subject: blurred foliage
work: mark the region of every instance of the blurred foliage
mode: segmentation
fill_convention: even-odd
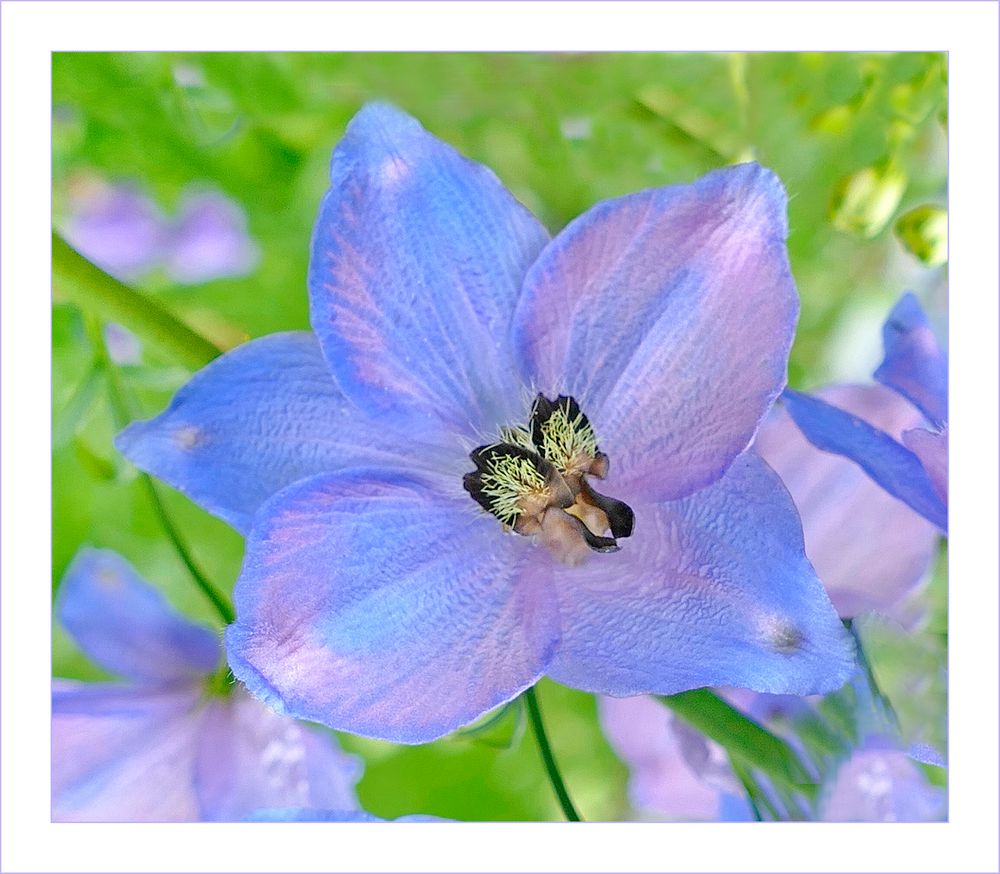
[[[153,275],[139,288],[223,347],[269,332],[308,327],[306,284],[308,244],[331,153],[349,118],[369,99],[390,99],[468,156],[491,166],[510,189],[554,231],[599,200],[652,186],[689,181],[715,167],[753,158],[775,169],[790,192],[790,258],[803,303],[789,381],[804,388],[836,378],[867,378],[878,358],[878,328],[891,304],[906,287],[921,293],[938,323],[944,319],[947,144],[946,59],[942,54],[263,54],[57,53],[53,55],[53,212],[58,229],[75,186],[92,176],[137,182],[169,213],[188,184],[206,182],[240,203],[263,254],[254,274],[180,289]],[[112,417],[81,314],[66,302],[53,311],[53,587],[83,543],[121,551],[181,609],[208,622],[215,618],[166,540],[134,472],[111,449]],[[361,801],[382,817],[419,812],[466,819],[559,818],[531,738],[516,723],[413,748],[344,737],[344,745],[367,758]],[[556,754],[585,819],[627,816],[624,772],[598,729],[593,698],[546,682],[539,687]],[[936,624],[917,635],[883,635],[872,656],[875,669],[902,698],[919,698],[920,714],[893,697],[902,719],[944,712],[942,624],[946,616],[940,597],[932,613]],[[228,590],[239,572],[243,540],[227,526],[171,491],[167,508],[211,579]],[[159,411],[189,373],[148,347],[140,364],[122,367],[123,381],[146,416]],[[53,669],[62,676],[100,677],[56,628]],[[928,687],[913,691],[901,678],[915,649],[927,655]]]

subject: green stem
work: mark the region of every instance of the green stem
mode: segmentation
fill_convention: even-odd
[[[152,479],[145,472],[139,472],[139,479],[143,482],[162,528],[198,587],[212,604],[226,626],[235,620],[235,612],[228,598],[216,589],[197,565],[174,524]],[[110,358],[99,321],[92,316],[85,316],[87,331],[95,350],[96,366],[102,369],[106,375],[113,416],[119,428],[123,427],[134,418],[119,373]]]
[[[791,746],[723,700],[709,689],[697,689],[669,696],[657,696],[661,702],[701,733],[720,744],[731,754],[738,757],[751,766],[788,785],[810,796],[815,790],[814,779]]]
[[[53,281],[57,290],[84,311],[95,315],[106,321],[113,321],[124,326],[162,353],[191,369],[200,369],[220,354],[222,350],[179,320],[159,304],[124,284],[97,267],[71,247],[61,236],[53,232],[52,241]]]
[[[570,798],[554,757],[547,738],[535,689],[531,687],[524,692],[524,696],[527,706],[529,717],[539,748],[544,765],[550,782],[565,816],[568,821],[577,822],[582,820]]]

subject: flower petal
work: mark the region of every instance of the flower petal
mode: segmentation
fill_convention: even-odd
[[[917,428],[904,432],[902,436],[903,443],[920,459],[939,497],[946,506],[948,501],[948,427],[940,432],[932,432],[922,428]]]
[[[176,395],[167,409],[153,420],[133,423],[116,437],[116,447],[138,467],[162,479],[242,532],[248,532],[254,512],[264,501],[294,481],[352,465],[389,463],[406,467],[425,456],[406,436],[370,424],[344,399],[331,378],[314,335],[306,332],[272,334],[239,346],[199,371]]]
[[[874,374],[875,379],[898,392],[915,404],[937,428],[941,428],[948,418],[948,362],[915,295],[906,292],[896,304],[883,327],[884,359]]]
[[[504,535],[495,519],[476,514],[466,494],[445,495],[417,480],[362,471],[341,475],[322,475],[289,487],[261,509],[248,541],[244,569],[235,589],[237,620],[226,634],[232,672],[275,709],[345,731],[405,743],[421,743],[442,736],[514,697],[538,679],[547,663],[558,633],[557,614],[550,585],[524,586],[517,577],[521,563],[532,548],[527,539]]]
[[[238,821],[260,808],[303,807],[349,811],[358,808],[355,786],[361,775],[362,765],[358,759],[342,752],[331,735],[321,736],[317,731],[278,714],[237,688],[230,696],[213,702],[205,717],[196,764],[196,783],[203,819],[213,821]]]
[[[529,272],[513,325],[514,344],[525,364],[526,378],[544,393],[573,395],[587,414],[631,499],[666,500],[682,497],[718,478],[750,441],[762,417],[782,388],[799,303],[786,256],[786,195],[776,175],[754,163],[713,171],[693,184],[653,189],[599,204],[573,222],[549,245]]]
[[[312,322],[332,371],[347,396],[369,413],[390,413],[394,420],[419,425],[442,424],[475,438],[476,432],[491,433],[524,410],[505,336],[525,272],[549,238],[545,230],[488,169],[466,159],[399,110],[383,104],[369,104],[354,117],[333,156],[330,189],[323,201],[313,238],[309,280]]]
[[[775,409],[760,429],[753,448],[781,476],[801,515],[807,554],[840,616],[849,618],[869,609],[888,614],[926,578],[939,536],[935,527],[873,482],[857,465],[838,455],[818,451],[804,437],[786,411]],[[881,386],[829,386],[817,396],[895,436],[922,419],[919,412],[897,394]]]
[[[89,822],[194,821],[199,819],[198,803],[194,790],[193,777],[200,718],[196,707],[200,692],[197,686],[156,690],[144,690],[113,685],[59,681],[53,691],[52,738],[52,820]]]
[[[900,499],[943,531],[947,531],[947,510],[919,459],[908,449],[884,432],[853,415],[814,397],[787,389],[783,395],[784,405],[807,439],[821,450],[844,456],[859,464],[871,478],[889,493]]]
[[[617,554],[601,555],[578,569],[554,569],[562,614],[562,640],[548,672],[554,680],[579,689],[619,696],[649,693],[668,694],[705,686],[733,685],[761,691],[802,695],[833,690],[846,682],[854,666],[853,646],[804,554],[801,529],[793,504],[777,476],[753,453],[744,453],[720,481],[681,501],[636,507],[636,533]]]
[[[252,271],[259,259],[258,247],[248,234],[246,217],[238,204],[220,193],[211,191],[191,191],[185,196],[167,248],[165,269],[169,277],[176,282],[187,284],[203,283],[218,278],[246,275]]]
[[[219,639],[211,630],[191,622],[172,609],[163,596],[147,582],[116,552],[88,548],[80,551],[68,569],[60,585],[55,611],[60,622],[93,661],[115,674],[138,681],[156,683],[196,678],[211,672],[218,666],[220,654]]]

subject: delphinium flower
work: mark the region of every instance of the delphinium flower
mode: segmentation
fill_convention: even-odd
[[[137,281],[160,267],[171,281],[181,284],[196,284],[219,278],[247,275],[255,266],[259,256],[257,245],[248,235],[246,218],[239,206],[218,192],[193,187],[183,193],[176,217],[167,218],[146,194],[133,184],[108,182],[95,178],[82,178],[70,191],[66,216],[61,228],[71,245],[107,272],[124,281]]]
[[[926,420],[922,426],[904,430],[899,441],[852,412],[811,396],[788,390],[783,395],[785,406],[806,437],[820,449],[845,456],[860,465],[872,479],[888,492],[903,501],[943,531],[947,530],[948,374],[947,358],[937,341],[917,298],[909,292],[896,303],[883,328],[885,358],[874,374],[875,379],[913,404]]]
[[[629,799],[635,809],[648,815],[676,820],[718,821],[750,819],[750,811],[723,749],[695,732],[650,697],[640,696],[626,699],[601,698],[600,707],[601,722],[609,742],[630,770]],[[929,822],[945,819],[947,811],[947,791],[931,782],[920,768],[921,758],[889,736],[872,732],[838,761],[818,787],[814,815],[817,820],[861,822]],[[755,717],[763,713],[775,696],[758,695]]]
[[[128,427],[117,444],[138,466],[166,480],[248,535],[245,563],[235,591],[237,619],[226,634],[230,665],[252,692],[284,712],[361,734],[412,744],[440,737],[516,696],[544,675],[581,689],[623,696],[724,684],[799,694],[835,689],[852,672],[853,647],[804,555],[798,516],[778,477],[747,446],[783,384],[798,302],[785,251],[785,193],[774,174],[753,163],[718,170],[689,185],[658,188],[600,203],[553,239],[485,167],[470,162],[392,106],[369,105],[354,118],[332,158],[331,183],[314,230],[309,278],[312,333],[272,335],[237,348],[196,375],[157,419]]]
[[[55,821],[157,821],[238,820],[261,808],[284,807],[357,810],[354,786],[360,776],[360,762],[339,750],[332,737],[272,711],[220,674],[221,646],[215,633],[182,617],[116,553],[86,548],[75,558],[61,584],[56,607],[58,619],[93,662],[124,679],[121,683],[54,680],[52,706],[52,816]]]
[[[807,555],[842,618],[852,618],[865,612],[877,612],[911,628],[921,615],[913,597],[928,577],[939,537],[936,527],[874,483],[857,464],[839,455],[822,452],[808,442],[785,410],[775,407],[759,431],[753,447],[782,478],[798,509],[802,522]],[[830,385],[816,393],[816,397],[897,438],[923,423],[922,414],[897,393],[878,385]]]

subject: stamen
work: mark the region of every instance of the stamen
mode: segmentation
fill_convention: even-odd
[[[609,470],[609,457],[598,449],[596,434],[574,398],[560,394],[554,402],[539,393],[533,404],[527,429],[514,424],[500,429],[500,442],[476,448],[470,455],[477,469],[464,475],[463,486],[480,506],[517,534],[536,538],[565,564],[578,564],[593,552],[608,553],[620,550],[617,539],[632,535],[635,515],[625,502],[599,494],[588,484],[587,475],[603,478]]]

